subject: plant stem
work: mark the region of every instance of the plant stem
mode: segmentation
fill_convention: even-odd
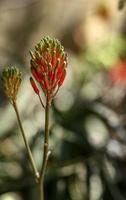
[[[36,167],[32,154],[28,143],[26,138],[24,130],[22,124],[18,110],[17,106],[16,101],[13,101],[13,106],[16,113],[17,118],[18,122],[22,135],[25,145],[29,158],[29,160],[31,164],[34,174],[36,180],[38,183],[39,177],[39,173]]]
[[[50,105],[48,100],[48,96],[46,100],[45,116],[45,126],[44,141],[43,154],[43,158],[42,167],[40,173],[40,177],[38,185],[39,185],[39,200],[44,200],[44,177],[46,169],[48,158],[48,154],[49,138],[49,109]]]

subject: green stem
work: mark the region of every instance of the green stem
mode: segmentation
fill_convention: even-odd
[[[36,180],[38,183],[39,177],[39,173],[36,167],[32,154],[28,143],[26,138],[24,130],[22,124],[18,110],[16,102],[14,100],[13,104],[14,110],[15,110],[18,122],[22,135],[25,145],[29,158],[31,164],[34,174]]]
[[[47,97],[45,111],[45,126],[44,141],[43,154],[43,158],[42,167],[40,173],[39,185],[39,200],[44,200],[44,177],[46,169],[48,158],[48,154],[49,138],[49,106],[50,108],[49,102]]]
[[[38,190],[39,200],[44,200],[44,189],[42,184],[41,183],[40,181],[38,184]]]

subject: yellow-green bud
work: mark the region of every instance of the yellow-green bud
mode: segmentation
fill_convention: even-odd
[[[15,101],[16,99],[17,94],[22,80],[22,75],[19,69],[15,67],[8,67],[4,69],[2,73],[2,80],[4,87],[4,91],[6,95],[11,101]]]

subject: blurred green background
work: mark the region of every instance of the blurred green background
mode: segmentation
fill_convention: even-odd
[[[0,0],[0,73],[7,66],[15,65],[20,68],[23,73],[23,82],[19,93],[17,102],[25,131],[37,164],[38,168],[41,166],[43,149],[44,113],[37,97],[34,93],[29,82],[30,70],[29,57],[29,50],[34,48],[35,44],[39,42],[42,37],[47,35],[58,38],[60,40],[68,54],[68,65],[67,76],[65,82],[54,101],[51,111],[50,122],[50,147],[51,153],[48,164],[45,183],[45,200],[126,200],[126,9],[123,0],[63,0]],[[37,192],[20,132],[17,123],[15,114],[4,93],[1,81],[0,83],[0,200],[33,200],[37,199]]]

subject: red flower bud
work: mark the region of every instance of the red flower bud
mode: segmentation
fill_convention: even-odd
[[[59,87],[62,85],[66,75],[66,72],[65,69],[61,76],[59,81],[58,84]]]
[[[39,95],[39,90],[33,78],[31,76],[30,78],[30,82],[32,87],[37,95]]]

